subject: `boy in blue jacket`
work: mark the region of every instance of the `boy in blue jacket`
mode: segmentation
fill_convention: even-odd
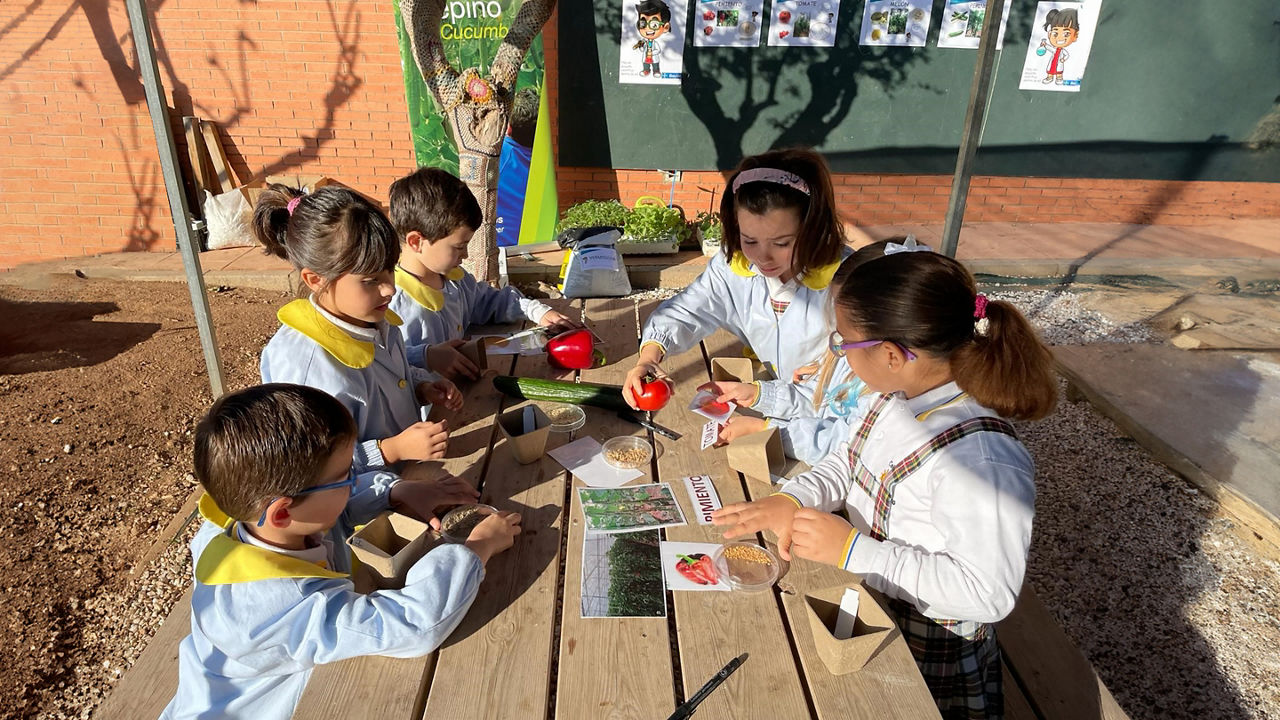
[[[191,543],[194,575],[191,634],[179,645],[179,689],[161,716],[163,720],[214,718],[290,719],[314,666],[361,655],[422,656],[436,649],[459,624],[476,595],[488,558],[510,547],[520,530],[518,513],[500,513],[483,520],[464,545],[446,545],[432,550],[410,569],[403,589],[357,594],[349,576],[351,564],[345,541],[353,528],[391,507],[427,518],[441,505],[470,501],[471,497],[451,495],[437,484],[406,481],[383,471],[356,476],[352,464],[356,427],[349,413],[338,401],[316,388],[270,383],[227,395],[217,401],[196,430],[195,471],[206,492],[198,504],[205,521]]]
[[[401,329],[410,363],[451,379],[479,377],[479,368],[457,350],[470,325],[513,322],[525,318],[541,326],[573,326],[566,317],[542,303],[525,297],[514,286],[498,289],[479,281],[459,266],[466,259],[468,243],[482,222],[482,212],[472,192],[460,179],[445,171],[424,167],[392,184],[389,193],[389,216],[402,244],[395,275],[397,290],[390,307],[404,322]]]

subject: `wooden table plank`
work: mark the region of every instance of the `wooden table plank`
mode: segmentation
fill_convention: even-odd
[[[773,592],[674,592],[674,602],[684,695],[687,699],[732,658],[743,652],[750,652],[750,660],[700,705],[698,711],[709,717],[758,718],[807,718],[811,712],[777,598]],[[664,368],[674,380],[674,397],[668,406],[654,414],[654,421],[685,435],[679,442],[654,437],[665,451],[657,458],[660,480],[671,483],[691,524],[667,529],[667,540],[693,542],[723,542],[722,532],[714,526],[697,524],[691,500],[684,488],[683,477],[700,474],[711,478],[724,505],[746,499],[739,475],[728,466],[724,448],[699,449],[701,429],[706,420],[686,409],[698,386],[711,379],[700,347],[665,361]],[[718,336],[721,342],[707,344],[708,356],[725,355],[725,335]],[[642,307],[641,324],[646,319],[648,307]]]
[[[353,720],[417,719],[421,717],[425,698],[436,662],[436,652],[419,658],[360,657],[316,667],[293,714],[298,720],[320,718],[341,718]],[[422,464],[465,478],[477,486],[482,478],[483,462],[494,432],[494,417],[500,406],[502,397],[489,382],[482,381],[465,388],[466,401],[460,413],[445,415],[453,429],[446,459]],[[514,357],[498,356],[508,359],[503,368],[513,367]]]
[[[93,714],[94,720],[129,720],[158,717],[176,693],[178,676],[178,652],[180,643],[190,633],[192,589],[188,589],[175,604],[165,620],[137,660]]]
[[[778,584],[794,645],[798,654],[817,717],[825,719],[936,718],[940,716],[906,644],[900,635],[859,671],[841,675],[831,675],[817,655],[803,597],[806,592],[855,583],[857,577],[841,569],[797,558],[793,560],[787,573]],[[707,340],[708,346],[723,347],[725,355],[738,356],[742,347],[727,333],[721,331]],[[745,485],[750,499],[760,499],[776,491],[772,485],[756,480],[746,480]],[[799,471],[794,463],[790,475]]]
[[[494,558],[487,567],[484,586],[464,621],[440,650],[425,709],[425,718],[485,718],[505,716],[531,719],[546,717],[549,707],[557,593],[563,525],[562,509],[567,491],[568,473],[549,456],[525,466],[516,462],[505,442],[499,440],[491,447],[481,500],[503,510],[522,512],[522,531],[512,548]],[[516,376],[572,380],[576,372],[551,369],[544,355],[518,357],[515,369]],[[578,316],[566,300],[555,307],[565,315]],[[547,449],[563,444],[568,439],[552,434]],[[502,411],[524,406],[505,401]]]
[[[667,620],[663,618],[582,618],[580,609],[584,523],[580,505],[571,498],[563,597],[562,626],[556,692],[556,717],[563,720],[615,718],[666,718],[675,708],[675,694]],[[620,383],[634,362],[638,339],[633,300],[613,300],[588,300],[585,314],[594,330],[607,342],[603,348],[611,365],[580,372],[583,381]],[[634,433],[634,428],[606,411],[588,408],[588,423],[583,432],[602,441],[614,435]],[[573,487],[580,487],[580,481],[574,478]]]

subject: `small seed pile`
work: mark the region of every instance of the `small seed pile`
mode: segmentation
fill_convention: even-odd
[[[735,581],[745,584],[757,584],[768,580],[773,560],[765,551],[760,548],[748,545],[729,545],[723,552],[729,572]]]
[[[605,456],[607,460],[615,466],[629,468],[633,469],[638,468],[647,462],[649,458],[649,450],[642,447],[640,448],[634,448],[620,449],[612,448],[605,451]]]
[[[573,408],[567,407],[559,407],[551,410],[548,415],[553,424],[562,425],[571,423],[575,420],[577,414]]]
[[[463,540],[467,539],[476,526],[489,514],[478,506],[471,506],[461,508],[449,514],[442,523],[442,530],[451,537]]]

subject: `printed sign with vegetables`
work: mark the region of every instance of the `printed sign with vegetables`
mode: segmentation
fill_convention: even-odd
[[[711,555],[719,546],[713,543],[671,542],[664,541],[660,545],[663,570],[667,587],[674,591],[684,590],[703,591],[711,590],[720,591],[728,591],[730,587],[717,571]]]
[[[871,46],[923,47],[926,42],[930,25],[931,3],[926,0],[870,0],[865,7],[860,44]]]
[[[695,46],[714,47],[754,47],[759,45],[760,31],[764,15],[763,0],[699,0],[694,16],[695,31],[694,42]]]
[[[938,47],[949,48],[976,49],[979,45],[987,14],[987,2],[983,0],[947,0],[938,41]],[[1004,36],[1012,0],[1005,0],[997,43],[997,48],[1002,48]]]
[[[774,3],[772,21],[770,27],[768,44],[772,46],[795,46],[830,47],[834,45],[839,11],[839,0],[780,0]]]

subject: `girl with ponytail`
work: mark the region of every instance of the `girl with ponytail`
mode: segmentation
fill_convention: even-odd
[[[386,216],[362,196],[344,187],[326,186],[306,195],[296,188],[274,183],[261,195],[255,207],[253,228],[257,240],[271,253],[289,260],[312,295],[286,304],[277,313],[281,326],[262,352],[260,367],[263,383],[285,382],[310,386],[328,392],[346,407],[356,421],[358,434],[353,460],[358,472],[376,468],[404,468],[404,462],[443,458],[448,438],[446,422],[426,422],[428,406],[436,402],[455,410],[461,408],[462,396],[451,383],[410,364],[399,329],[400,319],[388,308],[396,289],[393,272],[400,253],[399,238]],[[454,502],[470,501],[476,494],[460,480],[451,479],[444,484],[449,493],[466,489]]]
[[[780,552],[835,565],[862,576],[867,584],[884,594],[944,718],[1001,717],[1003,710],[1000,658],[993,625],[1011,612],[1022,585],[1034,511],[1034,464],[1006,419],[1040,419],[1052,411],[1058,395],[1049,353],[1025,318],[1011,305],[979,295],[972,275],[955,260],[928,251],[890,253],[855,267],[843,283],[836,301],[836,330],[831,337],[832,350],[843,353],[851,370],[873,391],[862,396],[849,439],[813,469],[784,484],[779,493],[759,501],[727,506],[714,515],[729,539],[768,529],[777,533]],[[849,519],[831,513],[843,507]]]

